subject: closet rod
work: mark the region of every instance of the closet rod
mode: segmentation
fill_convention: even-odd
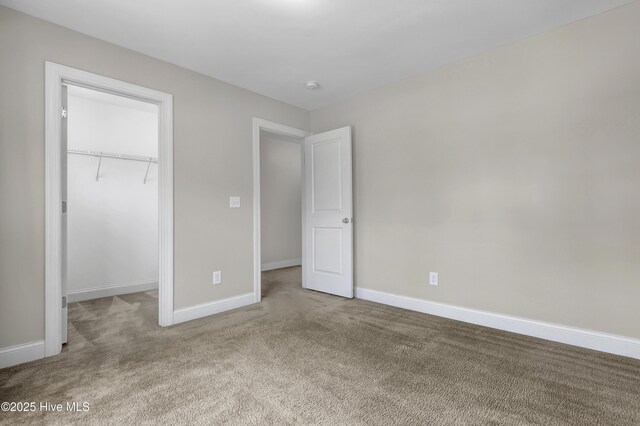
[[[94,151],[86,151],[82,150],[68,149],[67,153],[73,154],[98,157],[107,158],[111,158],[127,160],[138,161],[149,163],[158,163],[158,159],[154,157],[150,157],[113,153]]]

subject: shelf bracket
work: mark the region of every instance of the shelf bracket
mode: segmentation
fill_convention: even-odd
[[[149,157],[148,165],[147,166],[145,175],[143,180],[143,184],[146,184],[147,179],[150,167],[152,161],[152,157]]]
[[[98,166],[96,176],[96,181],[100,180],[99,179],[99,175],[102,161],[103,155],[102,151],[100,154]]]

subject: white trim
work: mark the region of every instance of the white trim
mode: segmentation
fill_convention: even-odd
[[[364,288],[356,288],[356,297],[361,299],[451,319],[497,329],[590,349],[633,358],[640,359],[640,340],[632,338],[540,321],[462,307],[420,299],[392,294]]]
[[[266,263],[262,264],[261,271],[268,271],[278,269],[285,268],[302,265],[302,258],[292,259],[274,262]]]
[[[141,281],[135,282],[109,285],[103,286],[76,290],[67,292],[67,300],[69,303],[114,296],[148,291],[158,289],[158,281]]]
[[[254,303],[254,293],[247,293],[242,295],[220,300],[214,301],[185,308],[175,310],[174,315],[174,325],[219,313],[253,304]]]
[[[0,349],[0,369],[44,358],[45,348],[44,339],[32,342]]]
[[[297,138],[303,138],[312,134],[309,132],[265,120],[257,118],[253,118],[252,138],[253,152],[253,220],[254,270],[254,301],[257,303],[261,301],[261,273],[262,269],[261,258],[261,218],[260,205],[261,201],[260,194],[260,131],[263,130],[270,132]],[[303,235],[302,247],[304,259],[304,216],[304,196],[302,196],[302,213],[303,221],[302,225]],[[301,149],[302,174],[304,177],[304,149]],[[305,186],[301,185],[302,191]]]
[[[95,89],[157,104],[159,111],[159,239],[159,325],[164,326],[173,325],[173,95],[50,62],[45,62],[45,238],[45,356],[60,354],[62,322],[60,305],[61,301],[61,224],[59,218],[61,202],[61,131],[61,112],[62,82]]]

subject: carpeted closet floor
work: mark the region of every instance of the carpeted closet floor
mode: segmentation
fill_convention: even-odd
[[[300,268],[292,268],[264,273],[263,303],[164,329],[157,326],[157,297],[151,292],[70,304],[69,344],[61,355],[0,371],[0,401],[89,402],[89,412],[63,413],[0,413],[0,423],[95,424],[284,424],[370,425],[381,424],[506,424],[640,425],[640,361],[589,351],[358,300],[349,300],[300,289]]]

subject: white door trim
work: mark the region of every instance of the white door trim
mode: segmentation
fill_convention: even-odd
[[[159,279],[159,325],[168,326],[173,324],[173,186],[173,95],[50,62],[45,62],[45,314],[45,356],[53,356],[61,352],[61,265],[61,223],[60,219],[61,199],[61,99],[63,82],[116,94],[157,104],[159,109],[159,261],[160,268]]]
[[[297,138],[301,138],[301,147],[304,138],[312,133],[259,118],[253,118],[253,202],[254,236],[253,240],[254,248],[254,302],[257,303],[261,301],[261,273],[262,269],[261,258],[261,218],[260,205],[261,201],[260,194],[260,131],[262,130],[283,135]],[[304,177],[304,149],[301,149],[302,153],[302,174]],[[302,194],[302,207],[304,210],[304,193]],[[302,209],[303,223],[302,225],[304,230],[304,211]],[[302,244],[304,259],[304,232]],[[305,185],[301,185],[303,192]]]

